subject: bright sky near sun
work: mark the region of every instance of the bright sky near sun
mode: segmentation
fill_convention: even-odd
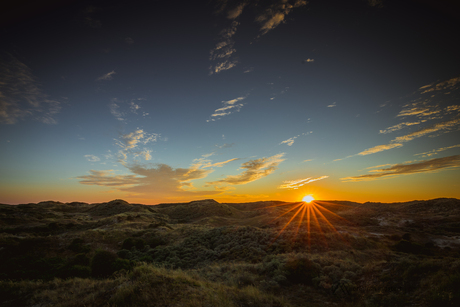
[[[16,204],[49,200],[99,202],[118,198],[137,203],[181,202],[209,198],[222,202],[244,202],[264,200],[301,201],[307,194],[317,199],[385,202],[460,196],[460,48],[458,44],[459,13],[448,1],[314,0],[233,1],[229,0],[195,1],[116,1],[47,1],[1,5],[0,94],[0,203]]]

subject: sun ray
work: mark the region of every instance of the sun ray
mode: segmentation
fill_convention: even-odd
[[[331,228],[332,229],[336,232],[337,232],[337,230],[329,221],[319,209],[315,206],[313,206],[313,208],[325,221]]]
[[[302,212],[300,217],[299,220],[295,234],[294,239],[294,241],[297,237],[299,230],[304,219],[305,212],[308,206],[309,205],[303,205],[302,208]]]
[[[300,206],[302,206],[302,203],[297,203],[297,206],[295,206],[282,214],[270,221],[268,222],[270,223],[281,217],[294,210]],[[295,204],[294,202],[293,204]]]
[[[291,218],[279,232],[276,238],[275,237],[275,241],[287,227],[294,219],[302,209],[302,207],[300,207],[296,212]],[[300,204],[300,206],[301,206],[304,204]],[[299,206],[295,207],[298,208]]]
[[[311,243],[311,227],[310,222],[311,210],[311,206],[308,206],[307,215],[307,227],[308,245],[310,249]]]
[[[325,207],[318,204],[316,206],[333,215],[336,217],[337,217],[347,222],[349,222],[348,220],[331,211],[326,208]]]

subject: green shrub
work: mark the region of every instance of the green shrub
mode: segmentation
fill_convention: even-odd
[[[70,264],[75,265],[85,266],[89,266],[90,264],[90,259],[86,254],[82,253],[79,254],[78,254],[73,258],[71,259]]]
[[[88,266],[78,265],[74,265],[70,267],[69,267],[64,274],[64,277],[73,277],[86,278],[90,277],[91,273],[91,268]]]
[[[394,245],[395,250],[399,252],[407,253],[418,254],[422,253],[424,250],[423,246],[422,246],[419,244],[409,241],[403,239]]]
[[[129,250],[123,249],[117,252],[118,257],[122,258],[123,259],[131,259],[132,255],[132,254]]]
[[[80,238],[75,238],[68,247],[68,249],[76,253],[87,253],[90,251],[90,247],[86,245],[84,245],[84,241]]]
[[[117,258],[117,255],[109,251],[102,250],[98,250],[95,254],[91,260],[91,272],[92,276],[97,277],[105,277],[110,275],[115,272],[114,263]]]
[[[128,250],[132,250],[130,249],[135,246],[135,240],[132,238],[128,238],[124,240],[122,245],[122,249]]]
[[[287,280],[294,283],[307,284],[307,285],[312,284],[312,279],[318,276],[320,271],[320,266],[309,259],[304,255],[300,255],[290,259],[288,259],[284,266],[286,272],[286,276]]]
[[[134,267],[134,263],[131,261],[130,260],[117,258],[113,263],[113,267],[114,271],[125,270],[130,271]]]

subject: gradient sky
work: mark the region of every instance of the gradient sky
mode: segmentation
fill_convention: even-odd
[[[460,49],[458,44],[459,8],[447,1],[323,0],[292,0],[252,1],[215,0],[211,1],[129,1],[47,1],[29,6],[23,4],[2,8],[0,67],[0,202],[14,204],[49,200],[99,202],[120,198],[132,202],[151,204],[212,198],[221,202],[242,202],[264,200],[297,201],[309,193],[318,199],[385,202],[460,196]]]

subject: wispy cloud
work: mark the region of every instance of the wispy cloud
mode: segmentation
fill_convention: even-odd
[[[419,120],[421,121],[411,122],[406,122],[400,123],[396,125],[392,126],[382,130],[380,130],[379,134],[385,134],[400,130],[407,127],[420,124],[424,122],[426,122],[426,120]]]
[[[245,99],[246,97],[247,96],[243,96],[227,101],[222,101],[223,106],[220,108],[215,110],[213,114],[211,114],[211,118],[207,120],[207,122],[214,121],[221,118],[221,117],[229,115],[235,112],[239,112],[241,108],[242,108],[244,104],[239,102]]]
[[[237,6],[231,9],[227,12],[227,18],[230,19],[235,19],[241,15],[243,11],[244,7],[248,4],[245,2],[238,4]]]
[[[270,157],[266,157],[258,159],[251,160],[242,164],[240,169],[245,170],[238,175],[229,175],[221,180],[211,182],[207,182],[207,186],[212,185],[220,185],[224,184],[237,185],[246,184],[262,178],[267,176],[274,172],[277,168],[279,164],[286,159],[283,159],[284,153],[282,153]]]
[[[382,8],[383,6],[383,0],[367,0],[369,6],[373,7]]]
[[[336,102],[334,102],[326,107],[330,108],[336,107]]]
[[[460,146],[460,144],[458,144],[456,145],[451,146],[435,149],[434,149],[430,151],[422,153],[416,154],[414,156],[422,155],[420,156],[424,157],[429,157],[438,154],[440,152],[451,149],[455,148],[459,148]]]
[[[94,155],[85,155],[84,157],[90,162],[96,162],[100,161],[100,158]]]
[[[295,8],[301,7],[306,5],[308,1],[302,0],[296,0],[288,2],[289,1],[281,0],[273,3],[268,7],[260,14],[256,17],[256,21],[261,25],[260,31],[261,31],[263,35],[267,33],[275,28],[282,23],[283,23],[287,15]],[[289,2],[293,2],[292,4]]]
[[[298,136],[293,136],[295,137],[292,137],[286,140],[282,141],[279,145],[283,144],[287,144],[288,146],[292,146],[294,144],[295,140]]]
[[[142,144],[145,145],[150,142],[156,142],[158,139],[160,135],[155,133],[146,133],[143,129],[139,129],[135,131],[127,134],[121,134],[119,139],[115,141],[117,141],[117,145],[121,147],[126,150],[137,148],[138,144]]]
[[[376,153],[403,146],[403,144],[399,143],[394,143],[390,144],[387,144],[375,146],[371,148],[365,150],[359,153],[357,154],[362,156]],[[340,160],[342,159],[339,159],[336,161]]]
[[[146,149],[143,150],[135,153],[135,156],[140,156],[144,158],[144,160],[148,161],[152,159],[151,152],[152,154],[152,150]]]
[[[140,104],[141,101],[145,100],[144,98],[140,98],[134,99],[128,102],[121,101],[114,97],[109,105],[110,112],[118,121],[126,121],[129,115],[136,114],[134,115],[139,115],[139,112],[142,108]],[[142,116],[146,116],[150,113],[142,112]]]
[[[388,145],[380,145],[359,153],[361,155],[369,154],[397,147],[401,147],[403,143],[428,134],[432,137],[445,133],[457,130],[459,125],[460,106],[451,102],[458,102],[460,83],[460,76],[441,82],[434,83],[420,87],[418,91],[409,96],[411,101],[403,105],[401,110],[396,116],[397,119],[415,118],[415,120],[401,122],[385,129],[380,130],[380,134],[385,134],[404,129],[413,127],[435,121],[441,121],[427,126],[416,131],[394,139]]]
[[[124,113],[120,111],[120,106],[117,99],[112,99],[112,100],[109,106],[110,110],[110,112],[116,119],[120,121],[124,121]]]
[[[221,13],[225,11],[226,18],[232,20],[232,24],[219,33],[219,41],[210,53],[210,61],[214,62],[209,68],[210,75],[219,73],[223,71],[231,69],[237,65],[238,59],[235,57],[236,49],[234,48],[235,42],[233,38],[240,24],[237,20],[242,14],[244,9],[251,4],[257,11],[255,21],[260,24],[260,30],[261,34],[258,37],[267,33],[272,30],[285,21],[286,17],[293,9],[304,6],[308,3],[304,0],[276,0],[267,5],[266,2],[262,2],[240,1],[236,4],[225,1],[219,1],[218,4],[217,14]]]
[[[106,186],[110,187],[119,186],[126,186],[131,185],[138,184],[138,178],[134,175],[114,175],[114,170],[100,170],[102,171],[94,170],[90,170],[90,175],[79,176],[75,178],[77,178],[81,184],[90,185]]]
[[[282,185],[278,186],[279,189],[297,189],[307,184],[324,179],[328,178],[330,176],[320,176],[322,177],[314,178],[310,177],[308,178],[295,180],[289,181],[284,181]]]
[[[81,12],[83,23],[87,26],[93,28],[100,28],[102,24],[100,20],[94,18],[95,13],[101,10],[101,9],[91,5],[87,7]]]
[[[436,133],[446,133],[457,129],[460,124],[460,118],[455,118],[453,119],[437,123],[433,125],[394,139],[388,144],[380,145],[370,148],[358,153],[358,155],[367,155],[403,146],[403,143],[405,143],[426,135]]]
[[[80,184],[113,187],[120,191],[133,193],[137,195],[150,195],[157,198],[161,197],[182,196],[187,195],[191,196],[212,195],[222,193],[219,191],[193,191],[194,188],[191,181],[204,178],[212,171],[199,169],[173,168],[165,164],[157,164],[153,167],[145,167],[138,165],[133,165],[128,167],[129,171],[134,174],[126,175],[115,175],[113,170],[108,170],[102,171],[90,170],[90,175],[78,176]]]
[[[239,61],[231,56],[237,51],[234,47],[235,42],[232,38],[236,32],[239,24],[237,21],[233,21],[231,25],[227,28],[221,31],[220,36],[220,40],[216,45],[210,52],[210,56],[209,60],[215,63],[209,67],[209,74],[211,75],[235,67],[238,62]]]
[[[312,59],[308,58],[308,59],[302,61],[303,64],[310,63],[314,62],[316,60]]]
[[[455,90],[459,88],[460,82],[460,77],[456,77],[445,81],[437,83],[435,83],[423,86],[418,90],[422,90],[422,94],[424,94],[436,91],[447,90]]]
[[[429,172],[436,172],[442,170],[451,169],[456,168],[460,166],[460,155],[455,155],[442,158],[437,158],[414,163],[406,164],[397,164],[387,168],[372,170],[372,174],[369,174],[351,177],[342,178],[341,180],[346,182],[350,182],[365,181],[379,179],[385,177],[392,177],[409,174]]]
[[[0,123],[9,124],[15,124],[20,120],[29,117],[33,118],[47,124],[57,124],[55,117],[60,111],[62,102],[49,99],[47,95],[39,88],[39,84],[29,67],[9,54],[0,55]]]
[[[297,138],[302,135],[307,135],[313,133],[313,131],[311,131],[309,132],[300,134],[296,136],[290,138],[281,142],[280,144],[279,142],[279,145],[286,144],[289,146],[292,146]]]
[[[117,74],[116,73],[114,70],[112,71],[107,73],[97,78],[96,81],[102,81],[102,80],[106,81],[111,80],[113,79],[113,75]]]

